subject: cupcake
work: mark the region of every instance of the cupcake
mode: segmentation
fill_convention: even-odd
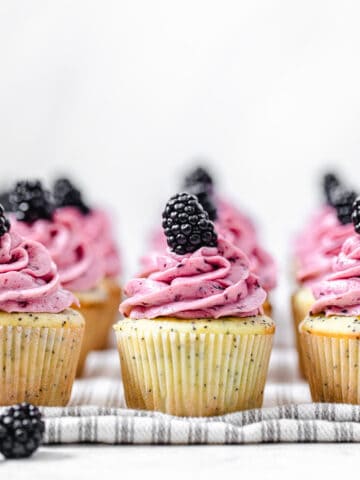
[[[302,322],[299,327],[301,346],[303,350],[305,366],[313,400],[319,402],[332,402],[360,404],[359,362],[360,348],[360,235],[360,197],[354,204],[354,211],[352,216],[357,234],[350,236],[344,243],[338,256],[334,258],[331,271],[323,280],[313,285],[312,290],[315,300],[310,313]]]
[[[79,357],[84,330],[84,321],[80,313],[69,307],[77,301],[71,293],[61,287],[58,271],[48,252],[44,246],[30,239],[21,237],[10,228],[10,224],[4,215],[4,210],[0,206],[0,405],[7,405],[22,402],[29,402],[35,405],[60,406],[66,405],[69,400]]]
[[[344,206],[347,202],[351,205],[356,196],[354,192],[343,190],[338,181],[334,183],[337,192],[328,190],[326,180],[327,176],[334,177],[328,174],[325,178],[325,192],[326,198],[331,198],[332,205],[325,205],[320,211],[316,213],[307,226],[297,239],[295,247],[297,262],[296,280],[298,285],[292,296],[291,301],[297,348],[299,353],[299,360],[300,372],[305,376],[304,362],[300,344],[299,332],[298,328],[301,321],[308,315],[314,302],[312,286],[322,279],[331,271],[333,260],[339,253],[344,242],[353,232],[350,214],[344,214]]]
[[[76,220],[72,210],[62,209],[55,209],[50,193],[42,188],[41,182],[35,181],[33,182],[18,182],[10,197],[12,208],[14,212],[12,219],[13,230],[24,237],[39,242],[47,248],[53,260],[57,266],[62,286],[73,293],[77,300],[73,305],[73,309],[78,310],[85,319],[85,331],[77,373],[81,374],[88,352],[97,348],[99,337],[106,337],[108,329],[102,321],[105,315],[107,298],[107,293],[101,283],[103,276],[103,264],[92,245],[88,244],[84,235],[81,222]]]
[[[275,328],[272,320],[263,314],[262,306],[266,299],[266,292],[259,284],[258,278],[251,272],[248,258],[242,251],[222,237],[217,235],[213,224],[195,196],[182,192],[170,199],[163,214],[163,224],[169,248],[164,252],[149,257],[147,275],[132,280],[124,287],[128,298],[121,304],[120,310],[126,318],[115,325],[115,329],[120,358],[126,401],[129,408],[152,410],[183,416],[206,416],[219,415],[235,411],[261,407],[273,336]]]
[[[216,231],[218,233],[245,253],[249,257],[251,271],[258,276],[261,286],[269,293],[276,287],[277,279],[277,271],[275,263],[272,257],[265,249],[260,246],[255,226],[250,218],[229,202],[216,194],[215,195],[213,179],[210,174],[202,167],[198,167],[186,176],[184,182],[184,190],[196,196],[201,205],[208,214],[210,220],[214,222]],[[165,252],[167,246],[166,237],[161,229],[157,229],[152,236],[150,248],[152,252],[148,255],[143,257],[141,263],[145,271],[153,253]],[[272,307],[268,294],[264,307],[265,312],[270,316],[272,312]]]
[[[82,199],[80,191],[66,178],[61,178],[56,181],[54,187],[54,195],[56,204],[59,208],[58,215],[61,219],[64,215],[68,220],[71,216],[73,222],[80,227],[83,235],[85,244],[91,245],[98,258],[102,262],[103,276],[101,282],[101,286],[105,290],[107,297],[107,301],[101,322],[102,326],[102,333],[97,335],[96,349],[98,350],[106,348],[108,344],[108,335],[119,314],[118,310],[121,299],[122,292],[119,280],[121,272],[121,264],[119,250],[115,242],[111,219],[109,215],[105,210],[97,208],[90,208],[85,205]]]

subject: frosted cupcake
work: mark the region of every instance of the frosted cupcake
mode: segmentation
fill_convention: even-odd
[[[59,406],[66,405],[70,397],[81,346],[84,329],[84,321],[81,315],[70,307],[76,300],[70,292],[63,289],[60,285],[59,275],[56,266],[44,246],[37,242],[21,237],[10,229],[10,225],[5,217],[3,209],[0,205],[0,405],[7,405],[25,401],[38,405],[50,405]]]
[[[298,329],[300,323],[308,314],[314,302],[312,286],[322,279],[331,271],[334,257],[338,255],[345,240],[354,233],[351,221],[351,214],[352,204],[356,196],[354,192],[343,190],[339,183],[333,180],[334,175],[329,175],[336,190],[330,190],[325,177],[325,193],[327,198],[331,198],[332,204],[324,206],[310,221],[307,227],[298,238],[296,244],[297,271],[296,276],[298,286],[291,299],[293,316],[299,359],[300,371],[305,374]]]
[[[277,281],[277,272],[276,265],[273,258],[265,249],[260,246],[254,224],[249,217],[229,202],[215,194],[213,180],[210,174],[203,167],[198,167],[191,172],[185,177],[184,184],[184,190],[196,196],[201,205],[208,214],[210,220],[214,222],[215,226],[216,232],[245,253],[249,257],[251,271],[258,276],[261,286],[269,293],[276,287]],[[166,237],[161,229],[157,229],[151,239],[151,250],[156,253],[164,252],[167,246]],[[268,295],[264,307],[265,312],[271,316],[272,308]],[[151,263],[151,254],[142,258],[142,265],[145,271],[147,267],[148,259]]]
[[[355,234],[345,241],[338,256],[334,259],[331,273],[322,281],[314,285],[312,289],[315,300],[310,315],[304,319],[299,328],[309,384],[313,401],[360,404],[359,360],[360,352],[360,236]],[[356,232],[360,233],[360,198],[355,202],[353,217]]]
[[[103,263],[91,245],[87,244],[80,224],[74,221],[73,215],[59,209],[55,210],[50,193],[44,190],[40,182],[18,182],[10,197],[11,204],[14,211],[12,218],[13,230],[24,237],[39,242],[47,248],[53,260],[57,266],[62,286],[73,293],[78,301],[74,303],[73,308],[80,311],[86,322],[85,332],[78,367],[78,375],[82,372],[87,354],[97,348],[99,337],[107,337],[108,326],[102,322],[106,309],[107,293],[101,284],[103,276]]]
[[[107,295],[107,300],[102,319],[102,332],[96,336],[97,341],[96,349],[102,349],[106,348],[108,341],[108,334],[111,327],[117,319],[119,314],[118,310],[121,299],[121,288],[119,279],[121,272],[121,264],[119,250],[115,242],[111,219],[108,213],[104,210],[97,208],[89,208],[84,202],[80,191],[67,178],[61,178],[56,181],[54,185],[54,194],[55,202],[58,208],[56,216],[60,219],[64,217],[81,230],[84,243],[94,252],[96,252],[97,259],[102,263],[102,275],[101,285]]]
[[[212,416],[261,406],[275,326],[271,319],[262,313],[262,306],[266,298],[266,292],[259,284],[257,277],[251,273],[249,262],[245,254],[222,237],[218,237],[208,216],[194,196],[184,193],[171,198],[163,214],[163,224],[169,246],[166,252],[151,256],[152,262],[145,277],[138,277],[128,283],[124,289],[128,297],[122,304],[120,309],[127,319],[118,322],[115,327],[126,399],[129,408],[156,410],[175,415],[192,416]]]

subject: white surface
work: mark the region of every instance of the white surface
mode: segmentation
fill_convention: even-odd
[[[213,479],[242,478],[272,480],[314,478],[315,473],[323,472],[327,479],[340,478],[353,475],[358,457],[359,445],[345,444],[294,445],[236,446],[150,447],[119,446],[115,447],[87,446],[51,447],[43,448],[32,460],[0,462],[1,477],[7,480],[28,480],[33,478],[37,480],[57,480],[85,478],[89,480],[101,478],[106,479],[163,479],[167,480],[188,479]]]

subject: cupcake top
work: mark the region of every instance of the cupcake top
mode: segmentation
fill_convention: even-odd
[[[115,242],[110,218],[108,213],[101,209],[92,209],[88,215],[83,216],[83,233],[86,243],[93,246],[97,254],[101,259],[103,263],[104,275],[108,277],[116,277],[120,275],[122,270],[119,251]],[[69,211],[66,213],[69,215],[74,214]]]
[[[330,207],[325,207],[314,216],[308,226],[308,231],[303,233],[297,240],[298,247],[296,255],[298,262],[298,268],[296,276],[298,282],[304,284],[310,284],[322,278],[331,271],[333,260],[335,256],[339,254],[344,241],[353,234],[353,228],[352,224],[348,224],[342,225],[339,221],[336,214],[336,210]],[[310,233],[311,227],[314,230]]]
[[[121,304],[120,310],[124,315],[134,319],[164,317],[168,316],[187,319],[198,318],[245,317],[257,315],[262,312],[262,306],[266,298],[266,292],[259,284],[258,278],[251,272],[248,258],[242,251],[222,237],[218,238],[207,214],[194,196],[184,193],[170,199],[163,215],[165,232],[169,247],[165,253],[154,254],[149,258],[146,276],[140,276],[130,281],[125,287],[125,292],[129,298]]]
[[[195,195],[202,207],[208,214],[210,220],[214,222],[216,232],[247,255],[250,263],[250,269],[254,274],[258,276],[261,286],[268,292],[277,286],[277,272],[276,265],[272,256],[264,249],[259,244],[255,227],[250,218],[225,199],[219,196],[214,194],[214,183],[212,178],[208,172],[203,167],[198,167],[187,175],[184,182],[184,189],[191,194]],[[158,229],[153,234],[150,240],[150,245],[152,253],[141,258],[141,263],[144,273],[150,268],[152,261],[151,257],[155,253],[162,253],[166,251],[167,245],[166,238],[162,229]]]
[[[221,235],[245,253],[249,259],[251,271],[258,276],[261,286],[268,292],[275,288],[277,283],[277,270],[275,262],[273,258],[265,249],[261,247],[258,241],[257,233],[253,224],[249,218],[228,202],[223,199],[218,198],[216,203],[218,208],[218,215],[215,223],[216,229]]]
[[[323,189],[326,202],[310,219],[305,228],[297,237],[294,244],[294,252],[297,263],[297,268],[296,277],[298,282],[304,284],[310,284],[322,278],[331,271],[333,257],[339,254],[341,248],[344,242],[353,232],[353,228],[351,224],[352,205],[357,195],[353,191],[345,189],[336,175],[329,173],[324,176],[323,183]]]
[[[103,266],[96,252],[87,241],[82,228],[82,223],[75,221],[74,215],[68,214],[67,209],[59,209],[55,210],[48,193],[44,190],[39,182],[19,182],[10,197],[15,214],[11,215],[13,231],[26,238],[39,242],[46,247],[57,266],[61,282],[64,287],[72,291],[85,291],[95,288],[103,276]]]
[[[58,313],[63,311],[76,301],[72,294],[60,286],[60,279],[56,266],[45,247],[39,243],[30,239],[26,239],[11,230],[8,223],[8,228],[4,228],[4,223],[1,219],[5,218],[2,206],[0,208],[0,310],[7,312],[19,312]]]
[[[333,258],[331,272],[321,281],[312,286],[313,293],[316,300],[312,308],[312,313],[315,314],[323,312],[326,316],[335,315],[356,316],[360,315],[360,234],[353,234],[344,243],[340,251],[339,255]],[[360,198],[354,204],[353,218],[356,231],[360,233]]]
[[[99,209],[90,209],[83,200],[80,190],[76,188],[72,182],[66,178],[59,178],[54,185],[54,196],[60,218],[63,211],[67,219],[73,216],[73,222],[79,225],[84,236],[83,241],[96,250],[96,254],[103,264],[104,275],[110,277],[115,277],[121,274],[121,268],[120,255],[115,240],[109,215],[106,211]]]

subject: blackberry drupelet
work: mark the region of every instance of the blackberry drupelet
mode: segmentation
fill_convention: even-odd
[[[4,191],[0,193],[0,203],[3,207],[6,212],[7,212],[11,211],[11,207],[9,199],[9,192],[5,191]]]
[[[39,219],[44,219],[51,220],[54,210],[54,206],[50,192],[48,190],[44,189],[40,181],[37,180],[33,181],[21,181],[16,183],[14,190],[10,192],[9,199],[12,209],[15,213],[17,220],[31,223]]]
[[[213,190],[213,180],[211,176],[207,171],[207,170],[201,167],[197,167],[196,169],[191,172],[185,177],[184,184],[184,189],[189,192],[196,195],[200,193],[206,192],[209,194],[211,194]]]
[[[210,196],[207,192],[203,192],[196,194],[197,199],[204,209],[208,214],[209,218],[211,221],[215,221],[217,218],[217,210]]]
[[[4,414],[0,416],[0,452],[7,458],[25,458],[31,456],[38,448],[42,441],[45,425],[42,420],[42,416],[38,408],[33,405],[26,403],[22,403],[9,408]]]
[[[326,200],[327,204],[331,205],[329,206],[334,206],[333,201],[334,203],[334,195],[336,195],[336,191],[341,185],[339,178],[333,173],[329,172],[329,173],[325,174],[323,180],[323,187]]]
[[[213,247],[217,245],[217,236],[215,232],[213,223],[209,219],[208,213],[203,208],[195,196],[188,193],[180,193],[170,198],[163,213],[163,223],[162,223],[169,247],[176,253],[180,255],[193,252],[202,247],[208,246]]]
[[[337,216],[341,224],[345,225],[352,222],[352,217],[353,205],[355,200],[357,196],[355,192],[349,190],[337,189],[333,198],[333,203],[335,207],[337,212]]]
[[[56,206],[59,207],[72,206],[77,208],[84,214],[90,213],[90,209],[84,202],[80,190],[76,188],[70,180],[66,178],[59,178],[55,183],[53,192]]]
[[[354,202],[353,204],[352,217],[352,221],[354,225],[354,230],[355,228],[356,233],[360,234],[360,197],[357,197]]]
[[[4,208],[0,203],[0,237],[1,237],[10,230],[10,223],[6,216],[5,217],[5,212]]]

